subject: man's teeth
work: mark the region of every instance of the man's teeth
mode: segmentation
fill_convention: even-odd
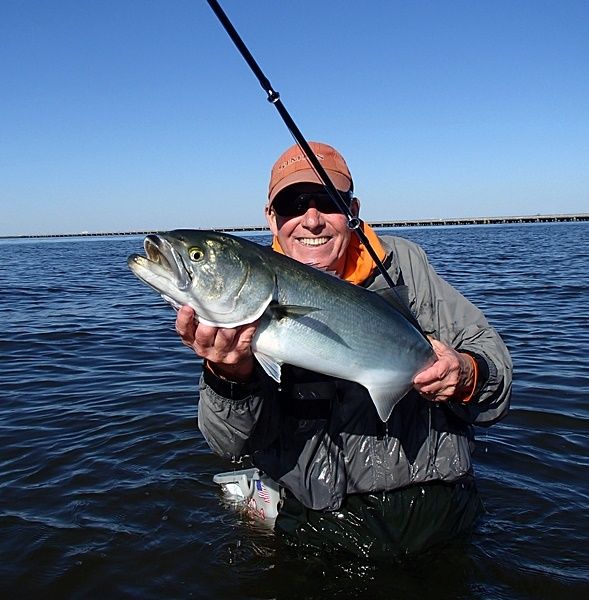
[[[299,242],[303,244],[303,245],[312,246],[320,246],[326,244],[331,239],[328,237],[321,237],[317,238],[299,238]]]

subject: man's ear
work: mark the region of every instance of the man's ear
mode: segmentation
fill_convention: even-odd
[[[352,214],[354,217],[358,217],[360,210],[360,202],[358,198],[354,197],[351,202],[350,205],[350,210]]]
[[[276,236],[278,232],[278,228],[276,220],[277,216],[274,210],[270,206],[266,205],[265,210],[265,214],[268,225],[272,234]]]

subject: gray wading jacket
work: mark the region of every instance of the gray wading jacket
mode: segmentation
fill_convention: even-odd
[[[418,245],[401,238],[387,236],[380,238],[389,255],[385,263],[393,281],[407,285],[409,305],[425,333],[461,351],[472,354],[478,364],[479,381],[475,395],[469,402],[431,403],[412,390],[398,403],[386,424],[381,422],[366,389],[359,384],[284,365],[280,387],[259,368],[248,384],[234,384],[218,378],[206,368],[201,378],[198,417],[199,427],[212,450],[222,457],[233,458],[249,455],[253,463],[286,488],[306,507],[318,510],[337,510],[347,494],[392,490],[414,484],[435,480],[452,481],[472,470],[473,425],[488,426],[505,416],[509,407],[512,367],[509,354],[502,340],[478,309],[439,276],[430,265],[424,252]],[[382,289],[387,285],[380,274],[365,283],[369,289]]]

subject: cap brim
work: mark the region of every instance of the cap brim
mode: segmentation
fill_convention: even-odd
[[[270,206],[277,195],[288,186],[300,183],[315,183],[323,185],[323,181],[318,176],[313,169],[302,169],[291,174],[281,180],[273,189],[269,196],[268,206]],[[334,186],[341,191],[348,191],[352,183],[348,177],[338,172],[326,168],[325,170]]]

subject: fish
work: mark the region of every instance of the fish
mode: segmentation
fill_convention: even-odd
[[[184,305],[192,307],[199,322],[215,327],[232,328],[260,321],[251,343],[253,355],[268,375],[280,384],[282,365],[287,364],[358,383],[366,388],[381,420],[386,423],[397,403],[411,390],[414,376],[435,362],[435,355],[429,341],[403,303],[391,299],[391,294],[382,294],[347,282],[333,274],[299,262],[250,240],[223,232],[197,229],[180,229],[162,233],[147,235],[144,240],[145,255],[131,254],[126,261],[133,274],[160,294],[164,300],[177,309]]]

